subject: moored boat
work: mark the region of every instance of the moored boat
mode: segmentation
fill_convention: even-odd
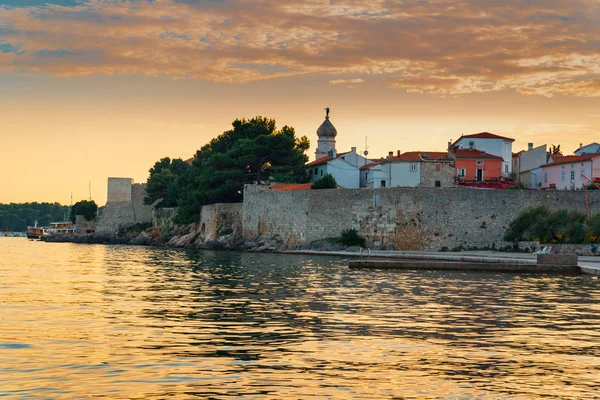
[[[32,239],[42,239],[46,237],[51,235],[62,234],[74,234],[76,231],[76,225],[69,221],[51,222],[49,227],[37,227],[37,220],[33,227],[28,227],[27,234],[27,238]]]

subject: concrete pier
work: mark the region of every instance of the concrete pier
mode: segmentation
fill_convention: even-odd
[[[482,271],[519,273],[550,273],[573,274],[580,274],[582,270],[576,265],[541,264],[528,262],[521,262],[498,260],[484,260],[474,261],[468,260],[456,261],[434,260],[397,259],[391,260],[373,259],[367,260],[351,260],[349,263],[350,268],[373,269],[401,269],[444,270],[459,270]]]

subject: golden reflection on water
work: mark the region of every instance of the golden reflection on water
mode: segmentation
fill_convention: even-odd
[[[441,272],[352,271],[340,260],[320,257],[200,252],[118,246],[49,244],[14,238],[0,238],[0,395],[18,398],[223,398],[232,397],[291,398],[513,399],[546,398],[583,399],[600,398],[600,291],[597,280],[588,277]]]

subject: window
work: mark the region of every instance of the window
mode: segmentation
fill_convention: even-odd
[[[435,187],[441,187],[441,181],[437,180],[435,182]]]
[[[570,173],[570,179],[573,180],[575,179],[575,172],[572,170]]]
[[[435,171],[438,172],[442,171],[441,170],[441,164],[437,163],[436,163],[435,167]]]
[[[484,161],[482,160],[477,160],[476,162],[477,163],[475,164],[479,166],[484,165]]]
[[[385,180],[381,180],[380,185],[382,187],[386,187],[386,182]]]
[[[417,170],[417,164],[415,163],[411,163],[410,166],[410,171],[412,172],[416,172]]]
[[[544,173],[544,183],[548,183],[548,177],[547,173]]]
[[[562,166],[561,171],[561,181],[564,182],[565,180],[565,168],[566,167]]]
[[[320,175],[323,176],[323,171],[321,168],[320,173]]]
[[[505,165],[505,173],[508,173],[508,165]]]
[[[466,175],[466,169],[464,168],[459,168],[458,171],[458,177],[465,177]]]
[[[319,175],[318,174],[318,168],[315,168],[314,173],[315,176]]]

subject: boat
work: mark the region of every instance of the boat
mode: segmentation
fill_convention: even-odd
[[[33,227],[28,227],[26,236],[30,239],[42,239],[48,236],[60,234],[73,234],[76,232],[76,228],[75,224],[69,221],[53,222],[47,227],[37,227],[37,220]]]

